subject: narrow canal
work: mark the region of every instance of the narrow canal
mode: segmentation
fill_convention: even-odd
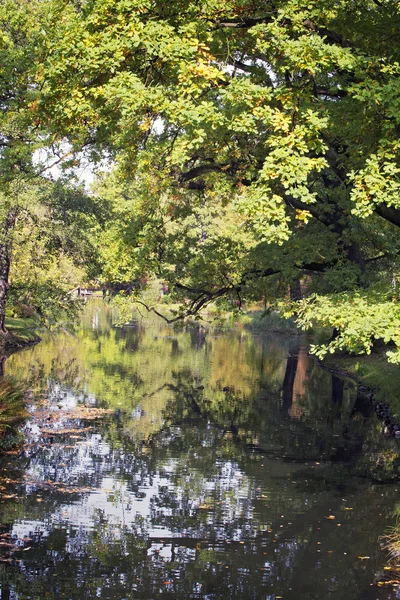
[[[303,600],[394,600],[400,596],[392,586],[377,586],[388,558],[382,538],[400,510],[398,487],[395,480],[399,441],[385,439],[372,408],[357,396],[356,386],[321,369],[307,354],[304,340],[294,336],[258,335],[242,330],[222,331],[141,323],[122,329],[111,328],[111,309],[90,304],[78,332],[44,336],[42,343],[10,357],[5,364],[5,375],[14,377],[27,390],[30,417],[24,427],[25,442],[21,450],[1,457],[0,496],[0,600],[180,599]]]

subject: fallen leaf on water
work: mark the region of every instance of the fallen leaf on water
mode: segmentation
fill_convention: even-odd
[[[344,507],[344,510],[350,511],[354,509],[350,507]]]
[[[371,558],[368,556],[358,556],[357,558],[361,560],[367,560]]]
[[[400,585],[400,581],[398,580],[390,580],[386,581],[378,581],[377,584],[379,587],[388,586],[386,585],[398,586]]]
[[[329,516],[324,517],[329,520],[333,520],[337,518],[333,515],[329,515]]]

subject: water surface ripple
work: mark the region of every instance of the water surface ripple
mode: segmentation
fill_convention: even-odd
[[[126,329],[111,328],[111,308],[89,305],[82,327],[76,334],[63,333],[45,338],[42,343],[9,358],[4,369],[28,389],[30,418],[24,427],[26,442],[20,451],[2,456],[0,486],[0,600],[164,599],[323,600],[393,600],[400,597],[395,588],[376,586],[388,558],[380,538],[395,521],[398,505],[396,440],[386,440],[370,407],[358,396],[355,385],[320,369],[308,355],[304,340],[295,337],[252,334],[243,330],[226,332],[189,327],[177,329],[163,325],[139,323]]]

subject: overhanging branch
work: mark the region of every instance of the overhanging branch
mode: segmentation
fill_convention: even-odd
[[[172,317],[168,317],[153,306],[150,306],[141,300],[135,300],[135,303],[144,307],[147,311],[155,314],[168,323],[172,323],[183,320],[188,317],[195,316],[203,309],[212,302],[228,294],[235,294],[241,302],[241,290],[252,281],[272,276],[281,273],[281,269],[268,268],[266,269],[253,269],[243,274],[241,280],[235,284],[232,283],[214,290],[210,290],[203,288],[191,287],[178,283],[175,284],[176,288],[184,292],[189,296],[194,294],[194,298],[190,300],[187,308],[179,314]],[[306,271],[323,272],[328,268],[332,267],[334,263],[306,263],[295,267],[301,271]]]
[[[400,228],[400,209],[398,209],[393,207],[389,207],[383,204],[381,204],[375,207],[375,212],[380,216]]]
[[[213,171],[221,171],[226,168],[229,167],[230,163],[224,163],[220,164],[216,163],[207,163],[193,168],[188,171],[184,172],[179,175],[179,182],[184,183]]]

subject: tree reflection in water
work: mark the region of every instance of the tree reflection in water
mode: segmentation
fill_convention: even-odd
[[[294,599],[395,598],[394,592],[369,586],[386,559],[378,542],[397,500],[396,486],[374,483],[397,475],[395,440],[385,440],[350,383],[321,370],[293,340],[253,337],[249,334],[209,332],[189,333],[163,327],[110,330],[100,312],[96,328],[53,339],[10,360],[6,366],[30,385],[37,410],[44,402],[45,414],[27,429],[27,442],[21,454],[2,458],[0,564],[1,598],[25,599],[138,598],[277,598]],[[47,413],[55,416],[76,405],[112,407],[113,415],[97,422],[70,417],[58,432],[44,434]]]

